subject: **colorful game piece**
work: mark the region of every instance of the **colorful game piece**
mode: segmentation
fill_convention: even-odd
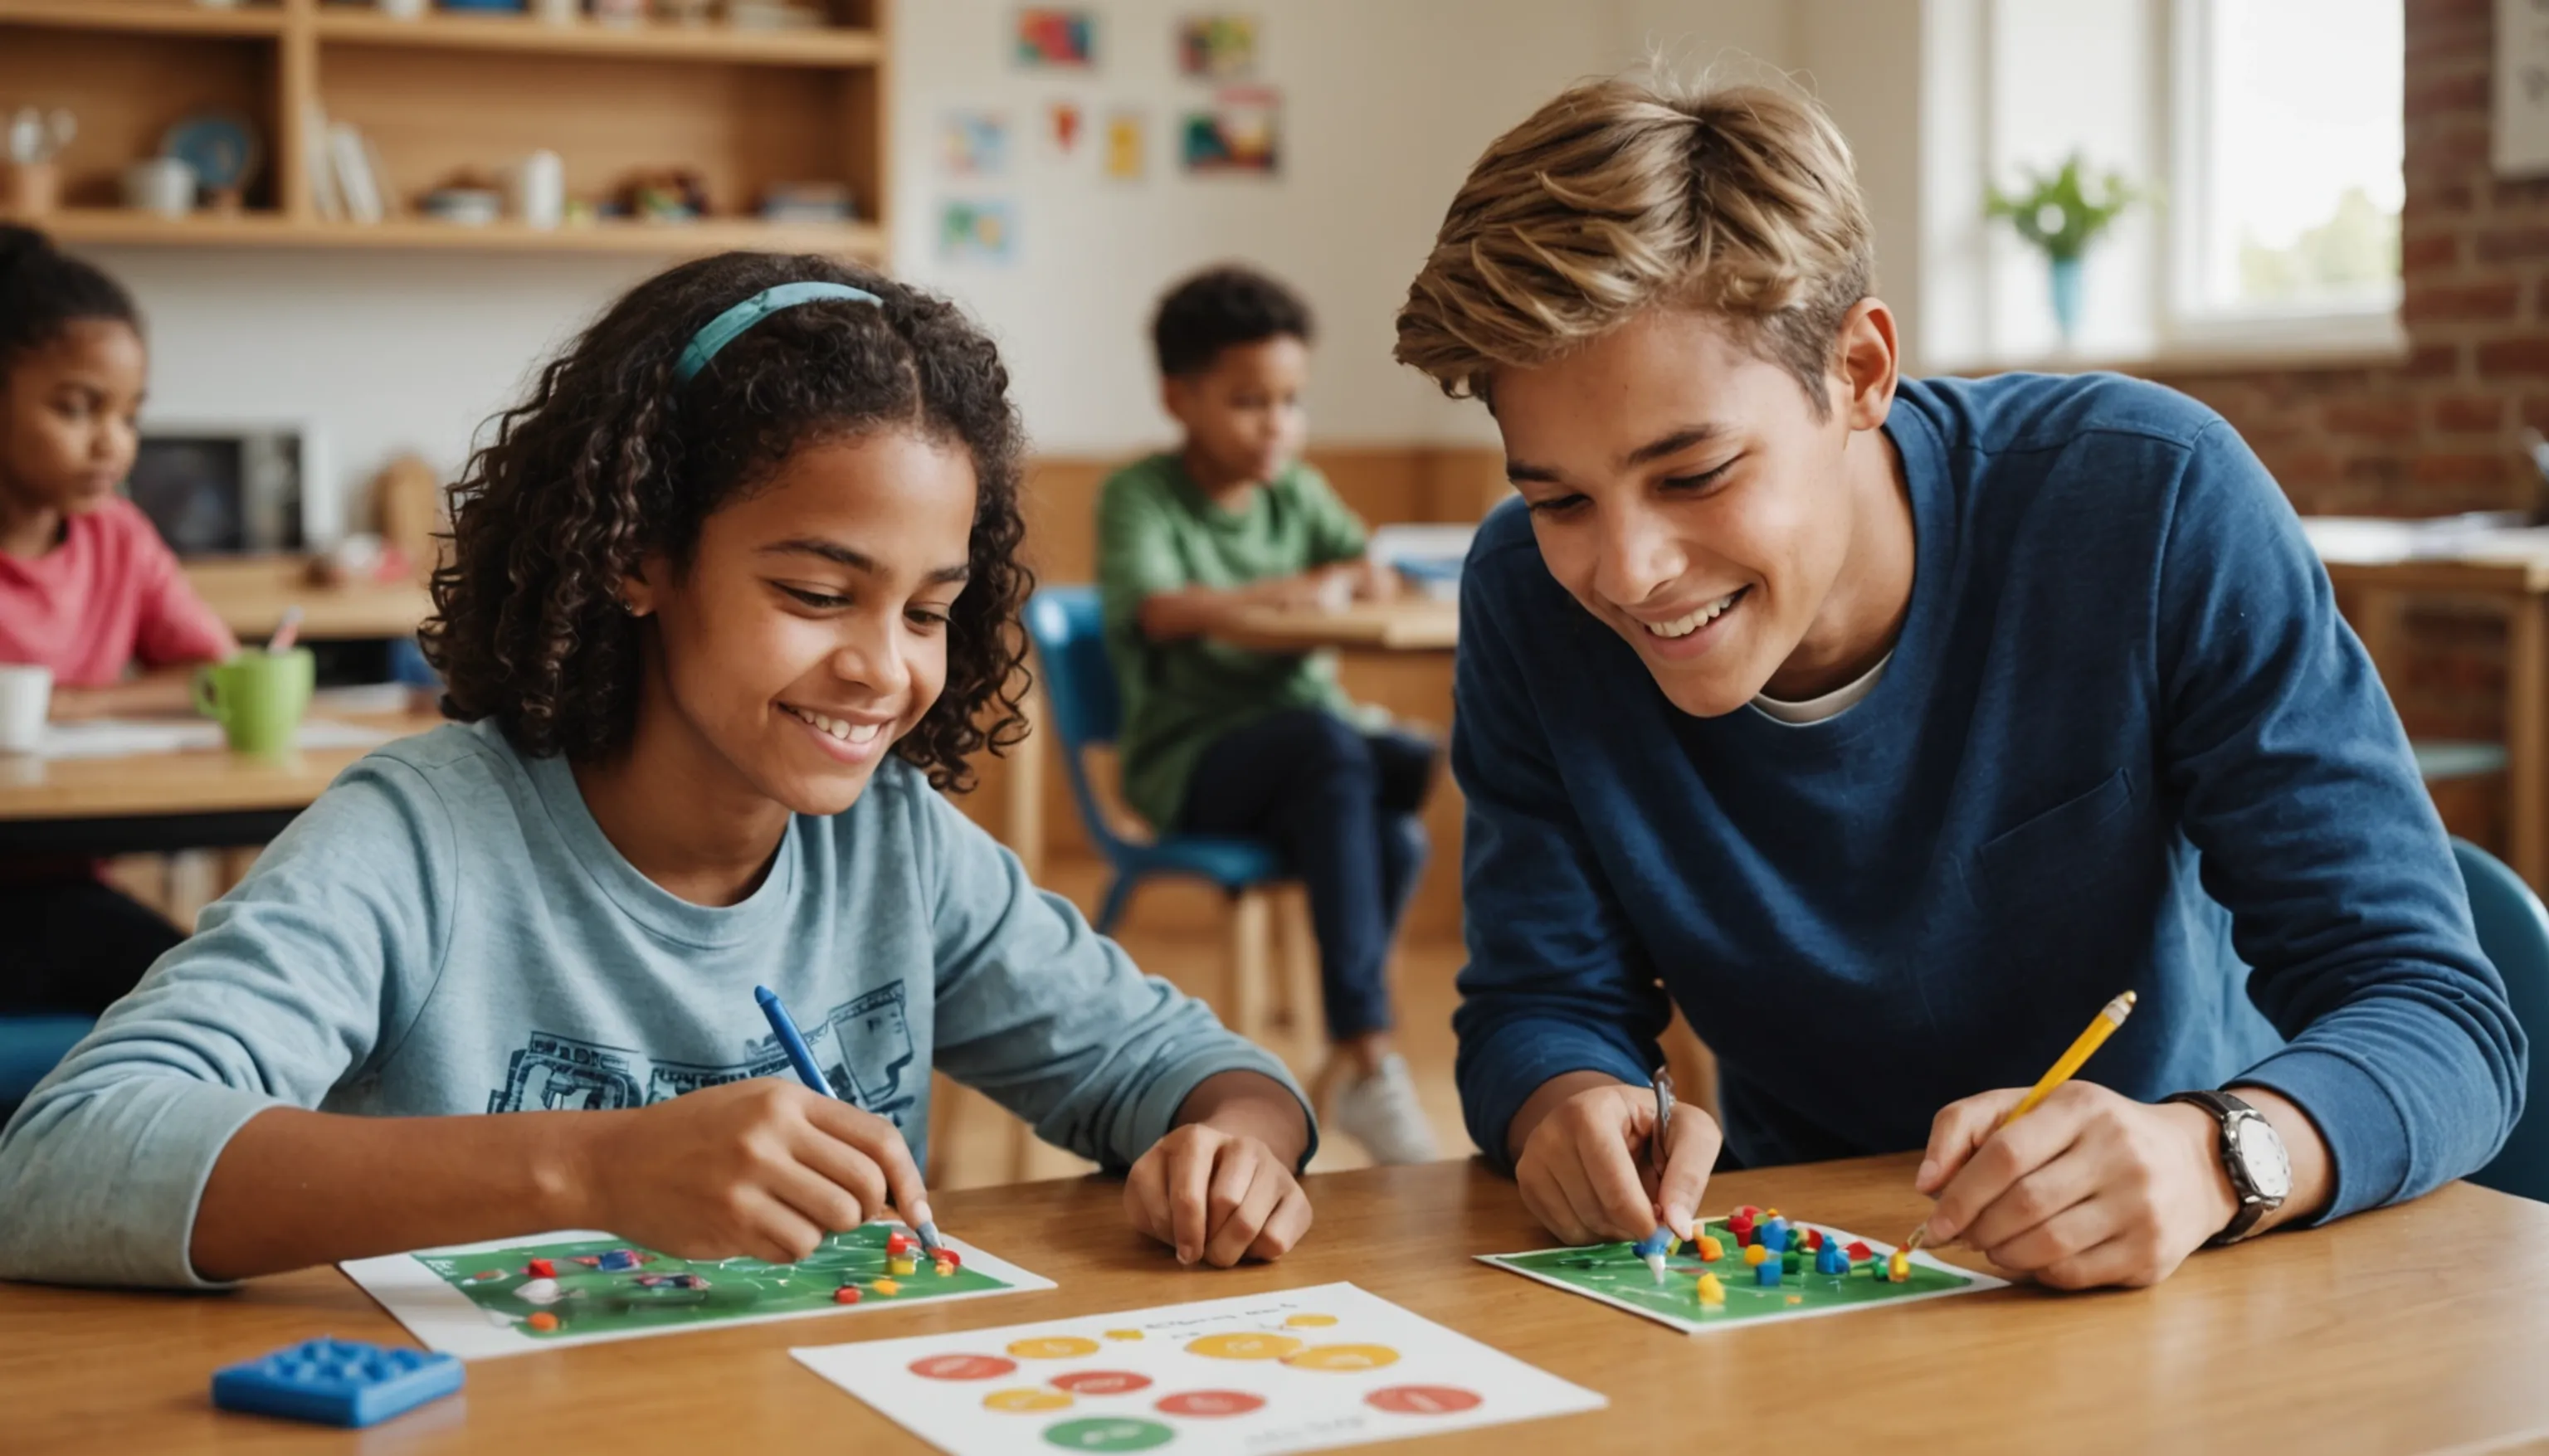
[[[556,1314],[546,1311],[538,1311],[529,1316],[525,1321],[529,1328],[543,1333],[555,1331],[560,1325],[560,1321]]]
[[[554,1303],[564,1296],[561,1287],[554,1278],[535,1278],[527,1281],[514,1291],[516,1297],[527,1303],[543,1305]]]
[[[1750,1244],[1746,1246],[1743,1256],[1745,1262],[1748,1265],[1757,1267],[1763,1265],[1770,1257],[1768,1249],[1760,1244]]]
[[[1872,1253],[1871,1247],[1863,1240],[1854,1240],[1845,1247],[1846,1256],[1854,1263],[1869,1258]]]
[[[860,1302],[862,1297],[859,1289],[853,1285],[844,1285],[834,1293],[834,1303],[842,1305],[854,1305]]]
[[[1696,1297],[1701,1305],[1722,1307],[1727,1302],[1724,1286],[1714,1273],[1704,1273],[1700,1275],[1696,1285]]]
[[[1781,1218],[1780,1212],[1775,1208],[1770,1208],[1761,1212],[1759,1217],[1762,1222]]]
[[[1696,1245],[1699,1257],[1706,1262],[1717,1262],[1724,1257],[1724,1245],[1713,1235],[1702,1234],[1698,1239]]]
[[[1826,1239],[1820,1229],[1809,1228],[1802,1232],[1803,1247],[1810,1252],[1819,1251]]]
[[[871,1287],[875,1293],[889,1297],[897,1295],[900,1292],[900,1285],[893,1278],[879,1278],[871,1282]]]
[[[1747,1204],[1739,1207],[1736,1211],[1736,1216],[1744,1218],[1748,1222],[1756,1222],[1762,1215],[1762,1210],[1756,1206]]]
[[[891,1256],[897,1256],[908,1253],[916,1246],[915,1240],[906,1232],[899,1229],[889,1232],[886,1243],[886,1251]]]
[[[1787,1221],[1773,1216],[1759,1226],[1760,1241],[1774,1253],[1783,1253],[1788,1249],[1792,1229]]]
[[[933,1260],[933,1268],[936,1275],[941,1278],[950,1277],[955,1273],[955,1265],[945,1260]]]
[[[638,1254],[633,1250],[625,1248],[608,1250],[599,1257],[598,1267],[605,1272],[620,1272],[638,1268],[640,1261]]]
[[[221,1409],[353,1427],[368,1425],[458,1390],[464,1381],[460,1361],[451,1355],[321,1336],[218,1371],[210,1384],[213,1403]]]
[[[1754,1231],[1755,1223],[1752,1217],[1744,1210],[1739,1210],[1726,1221],[1727,1231],[1741,1244],[1748,1244],[1750,1234]]]
[[[917,1264],[916,1259],[907,1254],[890,1257],[888,1261],[888,1270],[891,1275],[898,1277],[910,1276],[916,1273]]]
[[[1676,1241],[1668,1228],[1658,1227],[1652,1233],[1634,1243],[1633,1250],[1647,1264],[1653,1282],[1662,1284],[1664,1276],[1664,1264],[1667,1253]]]
[[[1802,1273],[1804,1267],[1802,1250],[1792,1245],[1780,1254],[1779,1261],[1785,1274],[1794,1275]]]
[[[1890,1257],[1887,1268],[1889,1282],[1902,1283],[1908,1282],[1910,1275],[1910,1263],[1909,1256],[1903,1249],[1896,1249]]]
[[[1846,1275],[1849,1271],[1849,1262],[1837,1244],[1825,1239],[1815,1252],[1816,1258],[1815,1270],[1820,1275]]]
[[[553,1260],[544,1257],[530,1259],[525,1268],[525,1275],[536,1278],[554,1278],[556,1273]]]
[[[1782,1265],[1780,1261],[1766,1259],[1756,1265],[1754,1269],[1756,1284],[1761,1287],[1776,1287],[1780,1284],[1782,1276]]]
[[[962,1255],[951,1245],[942,1244],[931,1252],[933,1259],[960,1269],[963,1265]]]

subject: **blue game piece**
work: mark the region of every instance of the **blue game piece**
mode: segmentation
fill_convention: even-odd
[[[1773,1218],[1761,1225],[1759,1230],[1759,1241],[1773,1253],[1782,1253],[1788,1248],[1792,1230],[1789,1222],[1783,1218]]]
[[[462,1363],[453,1355],[322,1336],[217,1372],[212,1380],[212,1400],[218,1408],[350,1427],[367,1426],[459,1390],[463,1382]]]
[[[1816,1273],[1823,1275],[1846,1275],[1849,1271],[1849,1264],[1845,1253],[1834,1242],[1827,1238],[1816,1252]]]
[[[1765,1260],[1754,1267],[1756,1284],[1761,1287],[1777,1287],[1781,1284],[1782,1261],[1774,1258]]]
[[[632,1250],[621,1248],[607,1251],[600,1256],[598,1268],[606,1272],[618,1272],[638,1268],[640,1262],[636,1253]]]
[[[1641,1258],[1663,1255],[1669,1252],[1675,1236],[1668,1229],[1659,1227],[1652,1233],[1636,1242],[1634,1252]]]

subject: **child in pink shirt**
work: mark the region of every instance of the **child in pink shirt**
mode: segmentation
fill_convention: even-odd
[[[56,251],[41,232],[0,224],[0,662],[45,665],[55,677],[51,715],[60,718],[183,709],[192,666],[237,650],[231,635],[188,586],[172,554],[138,508],[115,496],[138,451],[135,421],[145,390],[147,358],[137,310],[124,290],[99,269]],[[83,861],[0,863],[0,921],[15,952],[0,968],[0,1012],[99,1010],[131,987],[158,955],[182,938],[164,920],[98,880]]]

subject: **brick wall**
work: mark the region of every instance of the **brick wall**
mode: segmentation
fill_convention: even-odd
[[[2410,345],[2404,361],[2372,366],[2154,373],[2156,377],[2211,404],[2237,426],[2304,512],[2413,515],[2532,506],[2536,493],[2519,437],[2526,424],[2549,432],[2549,181],[2499,182],[2489,168],[2493,0],[2406,0],[2405,151],[2402,321]],[[2502,731],[2503,634],[2500,620],[2483,610],[2441,602],[2415,607],[2407,625],[2412,651],[2393,674],[2392,689],[2412,735],[2490,739]],[[2481,838],[2483,830],[2447,801],[2447,814]]]

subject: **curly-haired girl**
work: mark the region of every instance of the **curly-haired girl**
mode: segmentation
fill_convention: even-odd
[[[0,1274],[184,1285],[430,1244],[595,1226],[680,1256],[794,1259],[891,1204],[915,1225],[930,1219],[921,1177],[932,1064],[987,1091],[1060,1145],[1130,1171],[1128,1215],[1189,1263],[1280,1255],[1310,1223],[1293,1175],[1313,1137],[1303,1102],[1278,1063],[1126,959],[932,790],[967,782],[966,755],[1017,739],[1020,433],[995,348],[946,301],[820,258],[731,254],[678,267],[634,289],[545,371],[461,480],[427,646],[462,722],[383,749],[348,771],[34,1096],[0,1142]],[[763,982],[798,1011],[835,1101],[798,1086],[754,997]]]

